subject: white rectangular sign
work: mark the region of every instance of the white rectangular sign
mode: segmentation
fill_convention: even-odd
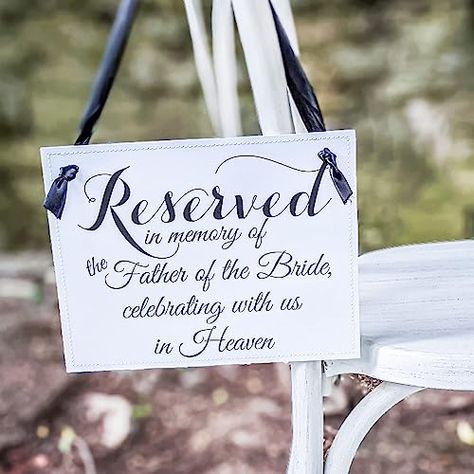
[[[66,363],[68,372],[334,359],[359,357],[355,140],[354,131],[275,136],[51,147],[41,149],[45,187],[61,219],[48,212],[54,262],[58,288]]]

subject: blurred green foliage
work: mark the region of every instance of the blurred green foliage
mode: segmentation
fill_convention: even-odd
[[[331,2],[316,0],[293,0],[303,63],[317,91],[329,129],[356,128],[358,135],[358,165],[361,250],[403,243],[472,237],[474,197],[474,109],[472,105],[474,97],[474,2],[466,0],[335,0]],[[41,206],[43,194],[38,155],[39,146],[71,143],[113,19],[118,0],[0,0],[0,249],[42,248],[47,245],[46,218]],[[206,136],[212,135],[197,80],[183,5],[180,0],[143,0],[120,73],[94,138],[95,142]],[[241,58],[239,85],[245,134],[259,133],[245,69]]]

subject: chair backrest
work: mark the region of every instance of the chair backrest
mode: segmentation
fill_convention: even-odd
[[[211,21],[212,35],[212,55],[208,45],[208,39],[200,0],[184,0],[194,51],[195,61],[209,116],[217,136],[235,136],[241,134],[241,128],[237,87],[237,72],[234,39],[234,15],[237,26],[251,84],[259,122],[262,133],[271,135],[306,131],[299,115],[287,92],[285,74],[269,1],[261,0],[213,0]],[[292,379],[292,404],[293,438],[288,470],[292,474],[322,474],[323,422],[321,362],[291,363]],[[294,51],[298,51],[295,29],[289,0],[271,0],[290,40]]]

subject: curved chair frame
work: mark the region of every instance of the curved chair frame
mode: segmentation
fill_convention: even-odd
[[[339,429],[331,447],[326,462],[324,472],[326,474],[345,474],[349,473],[350,468],[359,447],[363,440],[370,430],[381,417],[395,405],[409,396],[424,389],[424,388],[397,384],[389,382],[384,382],[363,398],[347,417]]]

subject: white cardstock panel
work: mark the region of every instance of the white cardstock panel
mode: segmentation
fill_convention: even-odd
[[[64,165],[79,165],[77,177],[68,183],[66,208],[61,220],[48,213],[59,300],[67,372],[176,367],[355,358],[359,356],[355,134],[352,130],[334,132],[290,135],[129,143],[42,148],[41,153],[46,192]],[[328,166],[322,176],[316,199],[310,206],[310,196],[322,162],[317,153],[326,147],[337,155],[337,164],[355,193],[345,205],[337,193]],[[290,214],[289,200],[298,193],[294,214]],[[237,200],[243,205],[240,218],[235,207]],[[113,175],[123,169],[113,187]],[[103,203],[105,212],[102,220],[98,215]],[[170,191],[170,196],[168,208],[164,196]],[[89,230],[98,221],[96,230]]]

